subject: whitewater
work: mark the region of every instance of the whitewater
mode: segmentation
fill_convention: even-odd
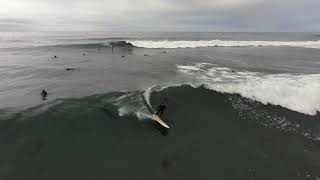
[[[248,47],[253,46],[251,47],[262,46],[272,46],[276,47],[285,46],[291,47],[310,48],[320,49],[320,41],[265,41],[253,41],[247,40],[249,41],[220,40],[216,39],[218,40],[212,40],[186,41],[178,40],[180,41],[175,41],[163,40],[159,41],[147,40],[142,40],[126,41],[137,47],[148,48],[190,48],[211,47]]]
[[[237,93],[244,97],[266,104],[280,105],[291,110],[310,115],[316,115],[320,110],[320,74],[297,75],[293,74],[266,74],[257,72],[241,71],[235,71],[226,67],[221,67],[214,64],[204,63],[199,63],[192,65],[177,65],[178,71],[197,80],[198,84],[203,84],[207,88],[220,92],[227,93]]]

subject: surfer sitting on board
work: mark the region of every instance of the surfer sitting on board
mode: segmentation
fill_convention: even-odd
[[[166,105],[165,107],[164,103],[162,103],[158,106],[156,115],[158,115],[159,113],[161,118],[163,113],[166,109]],[[161,113],[162,114],[160,114],[160,113]]]
[[[44,100],[45,100],[48,94],[45,90],[42,90],[41,95],[43,99]]]

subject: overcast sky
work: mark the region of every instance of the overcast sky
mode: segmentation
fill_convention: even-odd
[[[72,31],[76,30],[85,31],[264,31],[283,31],[287,32],[292,31],[320,31],[320,0],[0,0],[0,31],[56,31]]]

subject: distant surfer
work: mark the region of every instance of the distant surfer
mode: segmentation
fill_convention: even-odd
[[[163,113],[166,109],[166,105],[165,107],[164,103],[162,103],[158,106],[156,115],[160,114],[160,116],[161,118]]]
[[[76,69],[74,68],[67,68],[64,70],[68,71],[72,71]]]
[[[41,95],[44,101],[45,99],[46,101],[46,98],[48,94],[45,90],[42,90]]]

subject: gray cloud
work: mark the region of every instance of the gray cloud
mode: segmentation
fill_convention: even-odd
[[[271,0],[267,1],[263,0],[134,0],[68,0],[0,0],[0,30],[71,30],[124,31],[320,31],[319,21],[320,15],[317,8],[320,7],[320,0]]]

